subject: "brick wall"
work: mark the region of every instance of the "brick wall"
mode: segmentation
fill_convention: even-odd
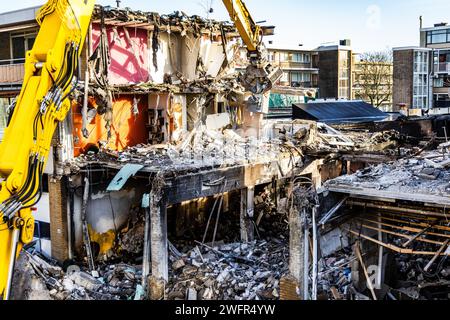
[[[335,51],[323,51],[319,52],[319,67],[320,71],[319,78],[319,92],[320,98],[338,98],[338,50]]]
[[[408,108],[412,106],[413,101],[413,68],[414,64],[413,62],[414,50],[401,50],[399,51],[394,51],[393,58],[394,58],[393,77],[393,106],[395,112],[399,110],[398,104],[407,104]]]
[[[52,257],[61,262],[66,261],[69,257],[68,233],[67,210],[67,193],[65,180],[56,180],[49,176],[50,213],[50,229],[52,249]]]

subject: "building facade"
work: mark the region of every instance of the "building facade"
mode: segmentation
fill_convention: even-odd
[[[420,114],[420,110],[427,110],[432,108],[430,80],[431,76],[429,59],[431,50],[426,48],[412,47],[407,48],[396,48],[393,50],[394,64],[394,87],[393,102],[395,111],[406,109],[414,113]]]
[[[353,63],[353,53],[350,44],[350,40],[342,40],[338,45],[322,46],[317,49],[318,55],[319,79],[318,88],[319,86],[319,97],[323,99],[342,99],[351,100],[353,95],[352,93],[353,89],[352,75]]]
[[[431,49],[429,58],[431,62],[431,66],[433,75],[432,88],[432,95],[433,107],[437,109],[450,109],[450,26],[446,23],[439,23],[430,28],[421,28],[421,47]]]
[[[277,84],[277,85],[296,88],[317,88],[318,84],[319,71],[318,66],[318,60],[317,51],[312,50],[295,49],[268,47],[269,60],[271,63],[280,67],[284,71],[283,76]]]
[[[394,49],[394,106],[397,110],[403,108],[414,110],[424,110],[429,114],[450,114],[450,27],[445,23],[440,23],[428,28],[420,28],[420,46],[416,47],[398,48]]]
[[[38,26],[35,20],[35,16],[39,6],[27,9],[0,14],[0,40],[2,45],[0,47],[0,139],[2,138],[4,129],[7,123],[7,109],[20,91],[24,75],[24,64],[26,51],[32,48],[38,31]]]

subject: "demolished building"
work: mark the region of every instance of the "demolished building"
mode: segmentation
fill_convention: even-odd
[[[114,299],[265,300],[288,299],[366,299],[398,294],[390,290],[380,294],[366,281],[375,265],[383,269],[384,255],[366,243],[371,243],[391,250],[397,248],[385,238],[387,224],[397,223],[397,234],[421,240],[425,234],[438,237],[419,242],[438,246],[428,250],[430,258],[447,254],[445,221],[435,219],[431,228],[418,218],[417,207],[404,211],[414,216],[386,217],[402,221],[381,220],[380,216],[362,216],[350,210],[357,208],[383,209],[384,201],[403,210],[405,204],[392,204],[397,190],[387,190],[385,194],[361,205],[361,195],[351,188],[363,184],[367,176],[371,184],[378,177],[389,181],[388,164],[408,156],[413,171],[423,164],[419,177],[433,185],[440,198],[424,204],[440,202],[446,186],[430,183],[432,177],[445,179],[445,157],[433,170],[415,158],[437,141],[428,133],[413,139],[402,131],[402,125],[370,130],[344,127],[335,128],[319,122],[302,120],[263,121],[264,105],[251,110],[246,103],[248,95],[239,83],[234,64],[240,56],[238,35],[231,24],[187,16],[181,12],[170,15],[97,7],[83,61],[82,73],[86,77],[77,88],[71,114],[55,138],[48,186],[52,243],[50,260],[30,247],[23,255],[34,285],[45,299]],[[404,183],[415,175],[401,172],[387,184]],[[445,212],[432,209],[430,217],[444,218]],[[381,288],[383,272],[379,272],[375,287]],[[426,231],[414,237],[413,231],[426,226]],[[410,248],[397,253],[418,254]],[[381,238],[373,238],[374,231],[383,233]],[[352,225],[354,218],[365,225]],[[388,188],[379,181],[380,188]]]

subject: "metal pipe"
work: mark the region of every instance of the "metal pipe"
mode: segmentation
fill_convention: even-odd
[[[143,261],[142,282],[142,287],[143,287],[145,291],[147,287],[147,278],[150,274],[150,255],[151,257],[150,250],[150,230],[151,226],[150,215],[150,208],[148,207],[146,208],[145,209],[145,223],[144,244]]]
[[[312,210],[312,217],[313,239],[313,257],[312,284],[312,300],[316,301],[317,299],[317,289],[318,267],[318,247],[317,226],[316,218],[317,212],[317,207],[313,207]]]
[[[306,214],[305,210],[303,208],[302,219],[304,231],[304,249],[303,247],[304,255],[304,265],[303,272],[304,270],[303,281],[303,300],[309,300],[309,253],[310,255],[309,248],[309,229],[307,225],[307,221]]]
[[[320,220],[319,225],[324,226],[332,217],[344,204],[347,201],[348,197],[344,197],[344,199],[343,199],[330,210],[324,217]]]
[[[8,277],[4,295],[4,300],[9,300],[10,298],[11,291],[12,287],[13,276],[15,267],[17,251],[20,233],[20,229],[15,228],[12,235],[12,246],[10,254],[10,260],[8,270]]]

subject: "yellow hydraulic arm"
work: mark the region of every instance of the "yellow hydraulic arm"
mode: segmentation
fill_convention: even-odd
[[[269,28],[264,28],[255,23],[244,2],[240,0],[222,0],[244,43],[247,47],[250,64],[245,73],[240,80],[246,89],[255,94],[261,94],[270,90],[275,82],[281,78],[283,73],[280,68],[272,66],[268,61],[267,56],[267,52],[262,42],[264,35],[271,35],[273,30]]]
[[[42,183],[42,176],[49,153],[52,138],[58,123],[64,120],[71,106],[69,98],[78,79],[78,62],[90,23],[95,2],[94,0],[50,0],[41,9],[37,17],[40,29],[32,50],[26,53],[25,75],[22,89],[15,106],[12,117],[0,146],[0,175],[3,179],[0,191],[0,295],[5,299],[9,298],[15,259],[23,245],[33,241],[34,221],[32,214],[32,208],[40,198]]]
[[[71,107],[69,98],[79,79],[79,60],[93,13],[95,0],[49,0],[38,13],[37,20],[40,25],[40,30],[32,50],[26,54],[24,83],[0,147],[0,176],[1,180],[0,199],[0,298],[9,299],[15,261],[22,247],[32,241],[34,232],[34,219],[31,211],[40,199],[43,173],[48,157],[51,145],[51,141],[58,124],[64,120]],[[239,0],[223,0],[232,20],[235,24],[248,49],[251,64],[242,80],[246,88],[256,94],[264,93],[272,88],[272,82],[281,76],[281,70],[274,68],[267,63],[262,45],[263,29],[253,21],[244,3]]]

